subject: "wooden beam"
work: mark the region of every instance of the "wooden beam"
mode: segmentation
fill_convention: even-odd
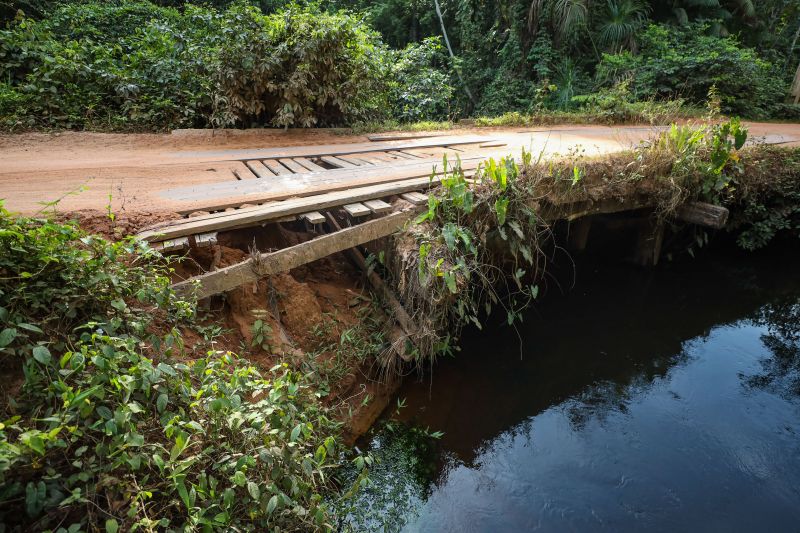
[[[708,227],[715,229],[721,229],[726,225],[729,215],[729,210],[724,207],[701,202],[692,202],[681,205],[675,212],[675,218],[682,221]]]
[[[292,173],[289,169],[282,165],[276,160],[270,159],[265,159],[263,162],[264,165],[271,170],[274,174],[279,176],[286,175],[291,175]]]
[[[398,150],[467,144],[478,144],[497,140],[492,137],[479,135],[450,135],[407,140],[375,142],[346,143],[310,146],[295,146],[259,149],[223,150],[196,151],[176,153],[175,158],[191,157],[218,156],[226,161],[235,160],[261,160],[283,158],[306,157],[311,158],[329,155],[340,155],[392,150]]]
[[[302,157],[298,157],[293,159],[295,161],[310,171],[321,171],[328,170],[320,166],[307,158]]]
[[[388,307],[391,312],[391,318],[395,320],[400,326],[407,340],[411,341],[414,335],[418,333],[419,329],[393,292],[384,282],[378,274],[368,268],[365,258],[356,247],[345,250],[345,252],[350,258],[365,274],[369,283],[372,287],[374,291],[384,302]],[[338,231],[341,231],[341,226],[333,215],[327,212],[326,216],[331,227]],[[406,361],[410,359],[404,348],[403,350],[398,350],[398,355]]]
[[[260,254],[255,262],[252,257],[244,262],[174,284],[173,288],[178,292],[189,293],[197,286],[196,296],[200,299],[228,291],[248,282],[252,282],[269,275],[287,271],[330,255],[389,235],[399,230],[416,214],[411,210],[393,214],[313,239],[297,245],[274,252]]]
[[[299,163],[291,159],[282,158],[278,160],[281,164],[288,168],[291,172],[296,173],[305,173],[308,169]]]
[[[427,138],[441,136],[440,134],[432,133],[418,133],[414,134],[383,134],[367,135],[367,139],[372,142],[395,141],[400,141],[423,138]]]
[[[323,156],[319,158],[325,162],[338,168],[342,168],[346,169],[351,168],[357,168],[359,165],[349,161],[339,158],[332,156]]]
[[[344,205],[343,208],[350,216],[354,217],[358,217],[365,216],[371,213],[371,210],[362,203],[353,203]]]
[[[244,208],[231,212],[215,213],[183,220],[141,232],[137,237],[152,242],[161,241],[204,232],[236,229],[266,223],[292,215],[298,215],[315,210],[322,210],[351,203],[394,195],[427,188],[440,183],[440,177],[429,178],[424,177],[333,192],[309,197],[295,198],[254,207]]]
[[[274,177],[274,174],[266,167],[261,162],[256,160],[257,161],[246,161],[245,164],[258,178],[264,179],[268,179]]]
[[[401,198],[415,205],[422,205],[428,203],[428,196],[415,191],[401,194]]]
[[[305,213],[300,216],[300,218],[306,220],[310,223],[315,225],[325,222],[325,217],[321,213],[317,211]]]
[[[398,181],[402,179],[429,176],[434,170],[439,174],[442,170],[441,161],[420,159],[396,164],[376,166],[367,165],[346,169],[342,168],[317,172],[309,172],[264,180],[228,181],[179,187],[159,192],[160,196],[172,202],[191,202],[184,210],[199,210],[214,211],[243,203],[256,203],[355,187],[364,185]],[[483,160],[479,155],[461,159],[461,166],[464,171],[475,170]]]
[[[368,200],[363,202],[363,205],[367,207],[373,214],[380,215],[390,212],[392,210],[392,206],[386,202],[380,199],[373,200]]]

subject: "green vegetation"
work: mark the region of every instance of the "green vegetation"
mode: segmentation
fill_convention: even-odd
[[[0,209],[0,361],[6,387],[0,425],[0,520],[8,530],[143,530],[324,530],[332,519],[327,502],[337,495],[333,474],[342,457],[336,441],[338,426],[320,405],[307,377],[279,364],[264,375],[232,353],[209,351],[202,341],[195,346],[184,345],[182,332],[192,328],[213,333],[214,328],[198,328],[194,303],[177,297],[170,288],[167,264],[162,256],[132,239],[113,243],[83,233],[73,225],[63,225],[37,219],[15,218]]]
[[[579,151],[557,161],[523,152],[520,166],[511,158],[487,161],[468,179],[458,163],[447,170],[441,187],[429,197],[428,208],[407,231],[399,245],[397,272],[417,271],[419,275],[397,280],[398,290],[420,329],[413,342],[419,347],[420,363],[428,356],[453,352],[461,328],[470,322],[479,328],[487,315],[499,309],[511,326],[522,317],[521,311],[536,299],[547,264],[556,250],[552,222],[573,215],[568,207],[589,200],[648,198],[660,220],[669,220],[679,206],[692,199],[728,206],[733,214],[728,229],[735,234],[739,245],[747,250],[764,246],[780,232],[800,235],[800,150],[761,146],[744,149],[748,131],[735,119],[723,123],[700,127],[674,125],[652,143],[628,152],[588,160]]]
[[[786,1],[712,0],[700,2],[625,0],[511,0],[443,2],[441,23],[432,0],[328,0],[324,3],[272,1],[191,3],[178,0],[133,0],[53,2],[48,0],[26,0],[13,7],[0,3],[7,27],[0,30],[0,127],[9,130],[52,128],[116,130],[157,130],[180,127],[321,126],[392,127],[422,121],[448,122],[468,117],[483,117],[477,124],[580,122],[631,122],[666,123],[679,117],[696,116],[711,103],[717,112],[754,118],[797,119],[800,109],[786,100],[799,58],[800,5]],[[442,26],[446,29],[454,55],[444,46]]]

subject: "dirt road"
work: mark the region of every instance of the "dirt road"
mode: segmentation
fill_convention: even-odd
[[[281,147],[368,142],[366,136],[344,136],[330,130],[230,130],[213,132],[209,130],[182,130],[167,134],[109,134],[70,132],[51,134],[0,135],[0,196],[9,210],[25,214],[34,214],[48,208],[48,203],[58,201],[57,211],[110,210],[122,214],[148,213],[155,214],[172,212],[176,207],[162,192],[176,187],[217,183],[232,180],[232,170],[241,164],[232,159],[250,150]],[[610,127],[565,125],[547,128],[490,128],[460,129],[440,132],[444,135],[481,135],[503,145],[480,149],[475,145],[469,150],[487,156],[518,155],[523,147],[535,153],[560,154],[579,152],[590,156],[629,148],[653,136],[659,128],[643,126]],[[774,143],[800,144],[800,125],[750,123],[751,137]]]

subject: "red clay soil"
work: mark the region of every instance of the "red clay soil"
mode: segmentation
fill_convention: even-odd
[[[166,134],[113,134],[80,132],[8,134],[0,136],[0,195],[9,210],[31,215],[44,209],[43,203],[60,200],[57,211],[69,213],[91,209],[102,215],[110,208],[118,216],[143,213],[155,219],[175,210],[175,205],[160,196],[158,191],[183,186],[232,180],[231,170],[239,163],[225,160],[225,150],[363,142],[368,142],[366,136],[343,135],[335,130],[320,129],[266,130],[181,130]],[[442,132],[448,135],[477,134],[493,137],[506,142],[506,146],[480,151],[487,156],[519,154],[522,148],[563,154],[580,145],[589,154],[606,153],[630,147],[653,135],[658,130],[647,126],[616,127],[564,125],[534,128],[466,128]],[[793,124],[759,124],[751,123],[751,137],[764,137],[767,141],[795,144],[800,140],[800,126]]]

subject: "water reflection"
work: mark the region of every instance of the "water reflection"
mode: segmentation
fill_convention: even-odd
[[[793,530],[800,521],[800,310],[800,258],[783,256],[777,261],[770,257],[722,256],[650,272],[595,266],[579,272],[580,284],[571,294],[543,301],[524,323],[524,352],[521,358],[515,336],[504,330],[471,333],[464,341],[464,352],[436,367],[432,382],[408,383],[400,393],[409,403],[398,419],[445,432],[436,452],[417,457],[433,464],[432,476],[409,484],[414,494],[392,524],[378,529],[415,531],[640,530]]]

